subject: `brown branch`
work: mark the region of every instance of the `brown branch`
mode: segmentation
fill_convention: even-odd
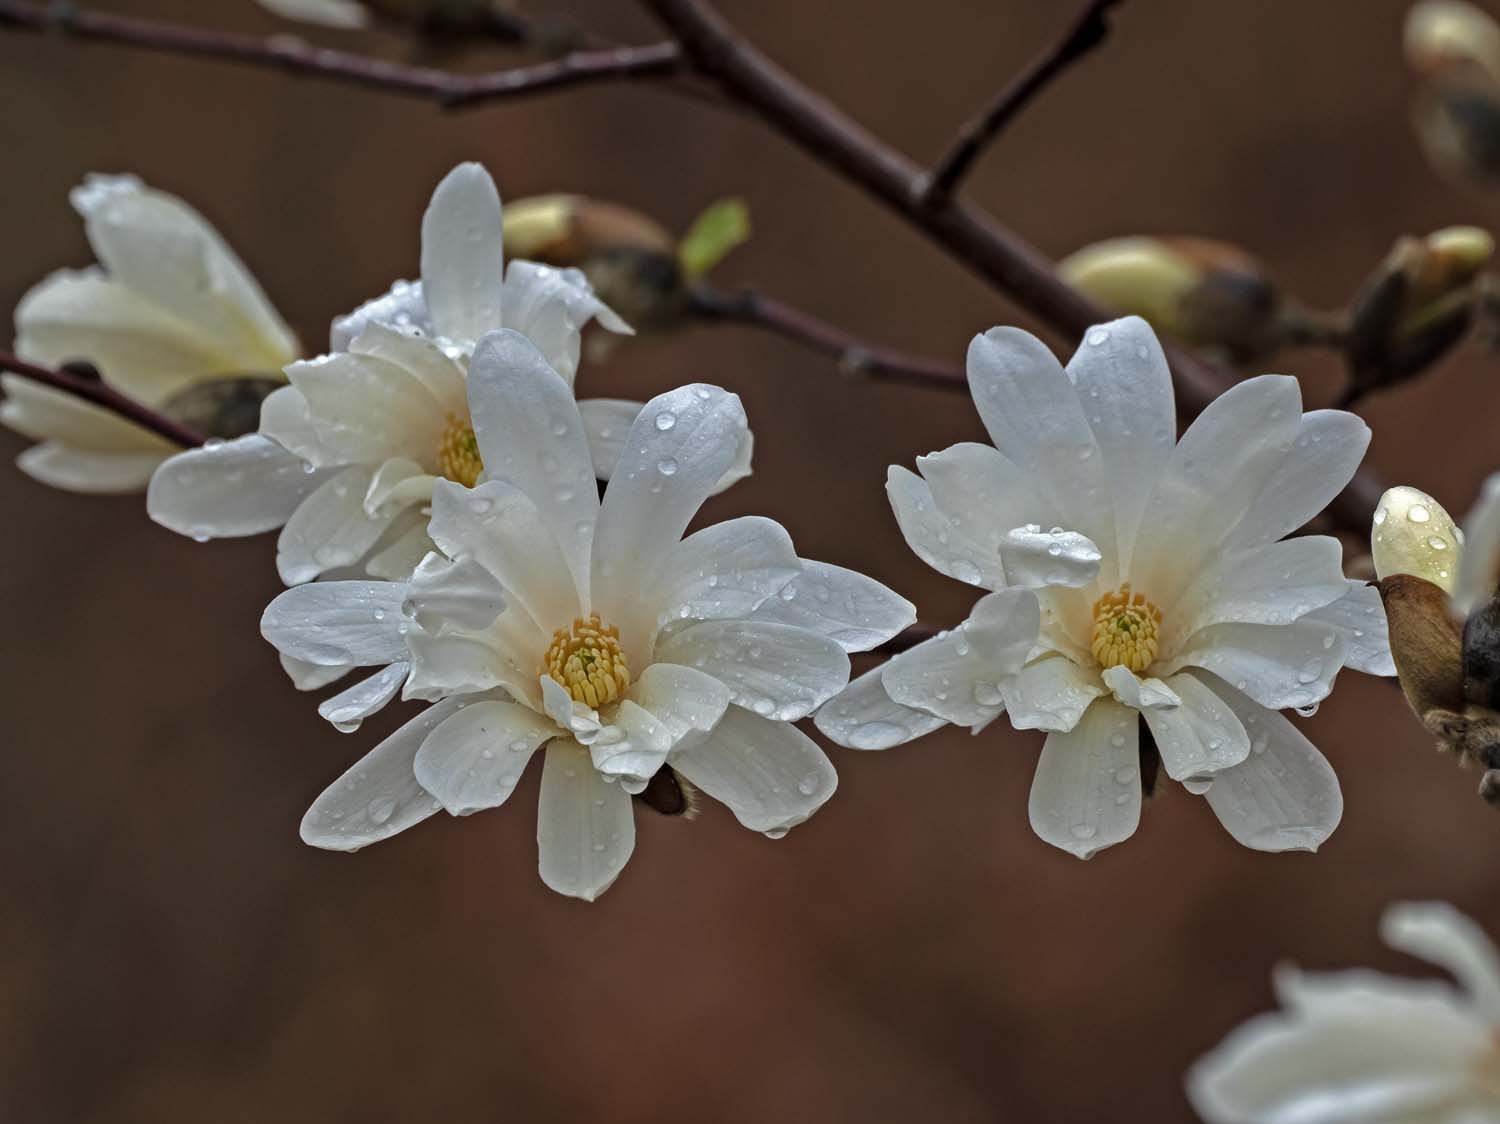
[[[1065,70],[1104,41],[1109,31],[1108,12],[1123,0],[1088,0],[1061,39],[1020,73],[977,114],[964,124],[946,152],[938,161],[922,190],[922,201],[929,205],[953,192],[989,143],[1055,79]]]
[[[871,195],[1054,330],[1076,341],[1090,327],[1113,318],[1109,312],[1060,280],[1047,259],[981,209],[949,197],[924,202],[924,190],[929,177],[915,163],[879,139],[751,46],[702,0],[644,0],[676,36],[693,65],[807,153]],[[1166,348],[1180,402],[1194,415],[1236,381],[1229,373],[1175,347]],[[1383,485],[1363,469],[1328,509],[1343,527],[1366,534]]]
[[[911,354],[863,340],[848,331],[783,302],[752,291],[729,295],[700,285],[689,294],[689,312],[702,320],[737,323],[759,328],[794,341],[835,359],[840,367],[851,372],[889,380],[926,386],[939,385],[961,390],[968,388],[963,366],[932,357]]]
[[[112,42],[165,52],[223,60],[284,71],[296,75],[313,75],[389,92],[429,98],[445,108],[454,109],[603,81],[673,77],[680,69],[680,54],[676,44],[665,42],[644,46],[575,51],[548,62],[470,76],[460,75],[428,67],[411,66],[320,47],[286,35],[266,37],[215,31],[75,7],[71,3],[51,4],[26,0],[0,0],[0,26],[40,32],[54,31],[81,39]]]
[[[203,436],[115,389],[98,378],[65,369],[54,369],[31,363],[10,353],[0,352],[0,371],[8,372],[93,404],[170,442],[186,448],[199,447],[205,442]]]

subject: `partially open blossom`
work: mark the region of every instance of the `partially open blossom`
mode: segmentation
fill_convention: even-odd
[[[1500,182],[1500,27],[1483,9],[1460,0],[1423,0],[1410,8],[1404,29],[1405,51],[1410,67],[1421,83],[1412,115],[1417,135],[1429,162],[1453,179],[1491,188]]]
[[[175,457],[156,474],[147,499],[153,519],[196,538],[249,535],[281,527],[276,565],[288,585],[356,566],[378,577],[405,577],[431,547],[424,511],[440,478],[471,486],[486,477],[467,403],[465,372],[476,339],[502,326],[524,334],[570,387],[577,371],[582,327],[593,318],[616,333],[630,330],[592,291],[580,273],[520,260],[503,262],[501,200],[488,174],[476,163],[457,167],[439,186],[422,221],[422,282],[399,282],[387,293],[333,324],[333,353],[288,367],[290,385],[265,400],[259,434]],[[607,479],[640,403],[609,398],[580,402],[597,477]],[[723,486],[749,473],[750,443],[748,433]]]
[[[1338,540],[1324,536],[1285,537],[1322,509],[1352,477],[1370,436],[1361,419],[1337,410],[1303,414],[1297,381],[1268,374],[1242,382],[1212,402],[1176,443],[1172,385],[1162,351],[1145,321],[1129,318],[1091,329],[1066,370],[1034,336],[1000,327],[974,339],[967,358],[971,392],[995,446],[964,443],[917,460],[921,476],[893,466],[887,487],[904,536],[921,558],[945,574],[990,591],[964,625],[894,658],[859,680],[819,713],[818,727],[839,743],[870,750],[898,744],[949,721],[978,731],[1006,711],[1015,727],[1049,731],[1029,799],[1032,826],[1044,840],[1084,858],[1133,834],[1140,816],[1143,770],[1155,765],[1205,798],[1236,840],[1260,850],[1315,849],[1336,827],[1343,805],[1337,781],[1325,758],[1277,711],[1317,706],[1344,665],[1377,674],[1393,673],[1377,591],[1343,576]],[[1147,722],[1155,751],[1138,737],[1138,716]]]
[[[1500,1119],[1500,954],[1475,922],[1443,903],[1404,903],[1388,909],[1381,926],[1382,937],[1390,947],[1440,966],[1457,981],[1415,980],[1358,969],[1332,973],[1305,973],[1289,966],[1277,969],[1274,980],[1282,1011],[1260,1015],[1238,1028],[1190,1070],[1186,1085],[1195,1110],[1210,1124],[1484,1124]]]
[[[297,357],[298,343],[239,258],[198,212],[169,194],[149,188],[132,176],[92,176],[70,194],[100,264],[83,270],[59,271],[30,290],[17,307],[15,350],[22,358],[45,365],[81,364],[129,396],[200,431],[219,436],[237,436],[270,386],[284,382],[282,368]],[[80,493],[140,491],[175,446],[97,406],[14,375],[4,373],[0,421],[40,443],[20,454],[18,467],[43,483]],[[231,408],[248,399],[248,409]]]
[[[437,704],[370,753],[318,799],[303,822],[303,838],[314,845],[349,851],[402,830],[442,808],[462,815],[504,803],[533,752],[546,745],[538,832],[542,878],[560,892],[592,899],[616,878],[633,849],[632,797],[664,768],[728,805],[745,826],[776,836],[811,815],[833,792],[836,775],[821,750],[794,725],[846,685],[849,652],[880,644],[915,619],[911,605],[868,577],[798,558],[784,529],[768,518],[742,517],[682,536],[690,520],[736,459],[747,425],[737,396],[697,384],[655,397],[634,420],[602,503],[598,497],[584,419],[565,382],[527,338],[509,329],[486,336],[474,353],[468,385],[478,452],[489,467],[488,480],[473,488],[444,479],[433,490],[430,535],[438,548],[403,582],[323,582],[288,590],[266,610],[262,631],[284,654],[312,664],[379,666],[373,677],[323,704],[323,714],[347,729],[398,693]]]

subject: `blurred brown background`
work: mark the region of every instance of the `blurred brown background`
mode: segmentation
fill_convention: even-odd
[[[620,882],[593,907],[551,895],[535,876],[534,773],[506,808],[459,821],[444,817],[353,858],[313,851],[296,837],[304,807],[394,720],[339,736],[284,679],[256,621],[276,587],[270,539],[198,546],[152,526],[138,501],[67,497],[2,471],[4,650],[0,681],[0,1120],[34,1122],[914,1121],[1190,1121],[1179,1075],[1232,1025],[1269,1004],[1268,971],[1277,959],[1416,969],[1378,948],[1373,927],[1385,903],[1409,896],[1453,899],[1500,933],[1500,818],[1473,795],[1476,778],[1439,759],[1394,689],[1350,673],[1307,729],[1338,767],[1348,803],[1343,827],[1319,856],[1261,856],[1236,847],[1203,803],[1173,789],[1150,804],[1136,839],[1084,865],[1034,839],[1025,803],[1040,737],[997,726],[977,740],[952,732],[882,755],[834,751],[842,791],[823,812],[780,843],[743,831],[715,804],[694,824],[640,814],[637,854]],[[1026,318],[874,205],[757,126],[642,88],[606,87],[449,117],[422,103],[221,65],[0,33],[0,151],[5,154],[0,300],[7,309],[48,270],[90,259],[65,193],[86,171],[131,171],[192,201],[218,223],[313,350],[332,316],[416,269],[419,213],[439,176],[461,158],[486,161],[509,198],[562,188],[619,199],[681,227],[711,198],[744,193],[757,234],[721,271],[891,343],[957,357],[974,331]],[[1410,137],[1398,35],[1405,0],[1130,0],[1109,45],[1047,94],[981,163],[971,192],[1050,254],[1114,233],[1177,232],[1222,236],[1258,250],[1305,300],[1338,304],[1397,235],[1461,221],[1495,226],[1500,205],[1437,180]],[[881,491],[885,466],[981,433],[967,399],[941,392],[859,384],[781,340],[726,327],[626,346],[583,370],[585,392],[643,396],[695,379],[742,393],[757,433],[757,475],[711,505],[712,519],[763,510],[787,523],[804,555],[861,567],[911,596],[933,623],[959,620],[971,594],[925,569],[903,545]],[[958,120],[1056,32],[1071,6],[1034,0],[725,1],[724,9],[775,56],[916,157],[932,158]],[[1471,344],[1430,379],[1372,401],[1373,462],[1387,478],[1418,483],[1461,514],[1500,454],[1495,437],[1496,361]],[[118,0],[111,8],[242,29],[286,31],[247,0]],[[555,3],[602,32],[642,41],[655,32],[633,3]],[[1339,372],[1322,356],[1287,355],[1311,405],[1328,401]],[[304,33],[403,57],[399,41]],[[0,430],[5,460],[23,444]]]

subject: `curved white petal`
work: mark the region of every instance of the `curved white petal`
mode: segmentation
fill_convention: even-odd
[[[347,733],[356,731],[364,719],[379,711],[399,693],[409,671],[409,666],[405,661],[391,664],[353,686],[321,703],[317,713],[340,731]]]
[[[282,526],[305,498],[329,477],[327,472],[308,471],[304,461],[257,433],[230,441],[182,452],[165,461],[152,476],[147,494],[147,513],[156,523],[189,537],[235,537],[259,534]]]
[[[508,482],[530,498],[562,551],[582,601],[588,602],[590,553],[599,514],[598,492],[583,424],[569,387],[525,337],[510,330],[484,336],[475,349],[469,372],[469,397],[473,424],[488,479]]]
[[[1172,709],[1182,705],[1182,699],[1160,678],[1150,677],[1142,679],[1122,665],[1104,669],[1100,677],[1118,703],[1142,711],[1149,709]]]
[[[777,836],[806,820],[832,796],[838,783],[834,767],[816,743],[791,724],[771,720],[731,707],[706,740],[671,755],[671,766],[708,795],[726,805],[745,827]]]
[[[831,638],[848,652],[868,651],[891,639],[917,620],[913,604],[871,577],[835,565],[802,559],[800,572],[750,612],[750,619],[796,626]]]
[[[1326,624],[1338,631],[1346,646],[1344,661],[1345,665],[1363,673],[1379,676],[1394,676],[1396,671],[1390,648],[1387,620],[1378,588],[1368,582],[1351,580],[1343,597],[1306,615],[1306,621]]]
[[[1012,676],[1001,680],[999,686],[1010,722],[1017,729],[1039,729],[1052,732],[1064,732],[1074,728],[1095,699],[1107,693],[1097,674],[1083,669],[1065,656],[1052,656],[1032,662]]]
[[[538,811],[539,872],[545,885],[557,892],[592,902],[611,885],[623,869],[633,850],[635,835],[631,797],[619,783],[609,783],[593,768],[588,751],[569,739],[559,737],[547,745]]]
[[[72,449],[54,442],[46,442],[25,450],[16,458],[16,465],[22,472],[41,483],[57,489],[81,493],[115,493],[138,492],[146,488],[153,473],[161,463],[165,453],[97,453]]]
[[[607,482],[613,473],[634,420],[644,407],[644,403],[630,400],[595,398],[578,400],[578,408],[582,417],[596,478]]]
[[[1002,539],[1011,529],[1033,523],[1048,526],[1055,524],[1057,514],[1025,472],[990,445],[963,441],[944,450],[916,458],[917,467],[937,508],[949,524],[962,529],[967,538],[992,552],[999,550]]]
[[[925,710],[903,706],[891,699],[882,682],[883,665],[856,678],[842,691],[817,711],[815,721],[816,728],[836,744],[858,750],[880,750],[900,745],[937,730],[946,724],[943,719]]]
[[[787,531],[772,519],[756,516],[746,516],[705,527],[671,546],[654,570],[648,585],[640,596],[658,629],[673,620],[739,619],[751,615],[758,605],[773,597],[801,573],[802,566]]]
[[[406,638],[411,670],[403,690],[403,698],[433,700],[455,695],[474,694],[502,687],[519,697],[528,699],[527,682],[534,679],[534,667],[523,668],[496,645],[490,637],[479,637],[453,632],[438,634],[414,626],[408,630]]]
[[[489,571],[472,559],[453,561],[433,552],[417,566],[408,582],[403,612],[427,632],[437,634],[449,631],[480,632],[491,626],[506,606],[503,587]]]
[[[629,698],[665,725],[672,746],[691,741],[713,729],[732,701],[732,693],[724,684],[706,673],[681,665],[657,663],[646,668],[629,689]]]
[[[1004,589],[1007,582],[998,550],[972,538],[967,530],[954,524],[951,518],[939,508],[926,481],[903,467],[891,466],[888,472],[887,493],[902,533],[911,549],[927,564],[942,573],[965,583],[989,590]]]
[[[581,334],[584,327],[592,318],[613,333],[634,334],[632,328],[597,297],[583,273],[576,269],[561,269],[529,261],[517,260],[509,264],[504,283],[504,326],[526,335],[570,386],[574,381],[579,361]]]
[[[849,658],[840,645],[826,637],[791,626],[763,622],[730,620],[699,622],[660,638],[657,645],[656,661],[693,667],[721,681],[732,693],[734,703],[767,718],[790,722],[807,716],[847,685],[850,672]]]
[[[1476,922],[1445,902],[1397,903],[1387,910],[1381,922],[1381,937],[1389,946],[1443,967],[1459,981],[1484,1017],[1500,1027],[1500,950]]]
[[[415,331],[431,336],[433,331],[421,281],[397,280],[385,294],[367,301],[351,313],[334,319],[330,333],[330,347],[332,351],[348,351],[356,339],[372,324],[384,323],[399,331]]]
[[[359,29],[367,26],[369,19],[368,10],[354,0],[258,0],[261,5],[274,14],[286,19],[317,24],[343,30]]]
[[[176,450],[175,446],[114,414],[66,393],[16,375],[0,373],[0,388],[4,393],[4,400],[0,402],[0,423],[36,441],[52,441],[80,452],[137,454],[156,453],[165,456]]]
[[[366,512],[373,515],[385,510],[400,511],[418,504],[430,504],[432,490],[438,478],[427,473],[414,461],[399,456],[386,460],[377,467],[363,500]]]
[[[320,689],[341,678],[354,670],[354,665],[323,665],[315,664],[289,656],[284,653],[279,653],[279,660],[284,671],[292,681],[294,688],[300,691],[312,691]]]
[[[261,634],[282,653],[319,666],[349,665],[366,666],[396,663],[406,658],[406,621],[401,610],[406,588],[401,583],[383,582],[338,581],[306,584],[282,592],[264,611],[261,622]]]
[[[1163,641],[1164,650],[1171,651],[1186,638],[1206,627],[1231,622],[1273,625],[1288,624],[1338,600],[1349,590],[1342,568],[1342,545],[1332,536],[1305,536],[1231,552],[1202,570],[1173,609]]]
[[[1072,731],[1048,734],[1033,781],[1029,799],[1030,822],[1037,835],[1046,842],[1084,859],[1133,835],[1138,825],[1141,807],[1141,782],[1138,759],[1138,722],[1135,712],[1110,700],[1096,700]]]
[[[1090,329],[1066,367],[1099,447],[1105,481],[1113,498],[1119,558],[1130,558],[1143,510],[1157,479],[1170,458],[1176,437],[1175,407],[1170,372],[1158,340],[1149,325],[1138,317],[1127,317]]]
[[[1044,586],[1081,587],[1095,580],[1100,573],[1102,556],[1095,544],[1081,534],[1057,528],[1046,532],[1035,523],[1007,531],[999,547],[1008,585],[1030,588]]]
[[[1165,683],[1181,699],[1180,706],[1169,708],[1147,708],[1142,711],[1158,748],[1163,766],[1170,777],[1180,782],[1210,778],[1245,760],[1251,748],[1249,735],[1235,713],[1212,689],[1188,673],[1171,676]]]
[[[382,461],[391,457],[405,457],[430,468],[435,467],[449,414],[422,380],[403,367],[370,354],[332,353],[290,365],[285,369],[293,387],[304,399],[317,452],[307,458],[319,464],[353,460]],[[270,428],[284,420],[275,410],[268,416],[263,405],[260,431],[286,444],[281,434]]]
[[[414,759],[414,774],[419,784],[441,803],[450,814],[460,816],[500,805],[509,797],[536,749],[561,733],[544,715],[512,702],[487,700],[472,702],[433,728],[422,744]]]
[[[1500,472],[1484,481],[1479,499],[1464,521],[1464,541],[1453,596],[1455,611],[1465,614],[1484,604],[1494,595],[1500,574]]]
[[[1370,442],[1370,428],[1355,414],[1337,410],[1318,410],[1302,415],[1290,450],[1283,456],[1233,530],[1226,545],[1231,549],[1241,549],[1280,539],[1298,529],[1326,507],[1353,476]]]
[[[463,706],[462,700],[452,699],[430,706],[379,744],[330,786],[313,803],[301,822],[301,838],[305,843],[325,849],[352,852],[397,833],[431,816],[441,805],[417,781],[413,768],[414,757],[432,729]]]
[[[1224,827],[1243,845],[1261,851],[1315,850],[1332,835],[1342,816],[1343,800],[1336,774],[1321,753],[1283,716],[1260,705],[1222,681],[1209,680],[1216,695],[1236,713],[1251,741],[1251,752],[1244,762],[1217,774],[1205,797]]]
[[[1226,624],[1210,626],[1191,637],[1182,650],[1156,672],[1166,677],[1185,667],[1202,668],[1225,680],[1263,706],[1275,709],[1309,706],[1326,698],[1344,661],[1347,645],[1340,631],[1330,625],[1304,618],[1288,625]]]
[[[458,165],[439,184],[423,217],[421,263],[424,296],[434,329],[440,335],[456,342],[474,341],[501,326],[504,276],[501,199],[492,179],[481,165],[471,162]]]
[[[363,501],[373,475],[373,468],[367,465],[350,467],[329,477],[298,505],[283,527],[277,543],[277,569],[284,583],[292,585],[310,581],[326,571],[355,564],[362,559],[390,524],[396,513],[388,510],[372,517],[365,511]]]
[[[409,327],[403,329],[396,322],[372,321],[365,324],[346,349],[355,354],[369,356],[382,362],[398,367],[425,387],[443,411],[462,416],[468,410],[465,369],[428,335]]]
[[[409,508],[403,517],[398,517],[376,543],[366,561],[365,572],[372,578],[395,581],[405,580],[425,556],[435,548],[428,535],[425,516],[415,512],[416,523],[411,522],[414,514]]]
[[[620,703],[611,719],[588,744],[593,765],[604,777],[618,781],[632,794],[642,791],[651,778],[662,766],[673,743],[672,727],[627,697]]]

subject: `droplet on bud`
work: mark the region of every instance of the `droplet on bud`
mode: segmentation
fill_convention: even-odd
[[[1460,555],[1463,536],[1447,512],[1431,497],[1415,488],[1400,486],[1388,490],[1381,498],[1374,517],[1371,539],[1371,553],[1377,577],[1383,579],[1396,574],[1405,574],[1421,578],[1437,586],[1445,593],[1451,593],[1453,586],[1454,559]]]

